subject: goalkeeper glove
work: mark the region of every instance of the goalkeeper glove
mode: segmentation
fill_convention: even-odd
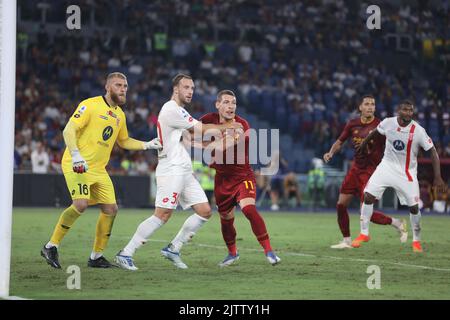
[[[159,139],[158,138],[154,138],[153,140],[146,142],[143,143],[144,146],[144,150],[153,149],[162,150],[163,148],[163,146],[161,144]]]
[[[78,150],[76,150],[71,152],[73,168],[73,171],[80,174],[86,172],[88,169],[88,165],[81,155]]]

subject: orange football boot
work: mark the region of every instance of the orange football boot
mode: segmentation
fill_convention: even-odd
[[[367,242],[371,239],[370,236],[367,236],[363,234],[360,234],[358,237],[353,240],[351,245],[352,245],[353,248],[358,248],[360,247],[362,242]]]
[[[413,241],[412,245],[413,249],[413,252],[422,253],[423,251],[420,241]]]

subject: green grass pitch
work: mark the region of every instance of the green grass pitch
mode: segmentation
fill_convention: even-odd
[[[98,209],[92,207],[77,221],[60,246],[60,259],[63,269],[56,270],[47,265],[39,253],[43,244],[47,242],[61,211],[56,209],[36,209],[14,208],[13,214],[12,261],[11,268],[10,295],[33,299],[155,299],[170,300],[175,299],[214,300],[243,299],[261,300],[342,299],[450,299],[450,217],[430,216],[423,214],[422,224],[423,254],[413,254],[411,247],[411,233],[407,244],[401,244],[395,230],[389,226],[370,225],[372,240],[361,248],[342,251],[330,249],[330,245],[341,239],[334,213],[263,213],[272,241],[272,245],[282,260],[281,264],[272,267],[266,260],[261,248],[254,237],[248,222],[239,211],[236,215],[237,242],[241,258],[237,264],[227,268],[219,268],[218,264],[227,253],[221,235],[218,214],[214,213],[212,218],[182,250],[182,256],[189,269],[180,271],[158,253],[176,234],[189,212],[176,212],[165,226],[156,232],[150,241],[135,254],[135,261],[140,270],[134,272],[118,269],[91,269],[86,266],[93,242]],[[116,252],[128,242],[139,223],[152,214],[152,210],[121,209],[115,221],[113,232],[105,256],[112,261]],[[69,265],[78,265],[81,270],[81,290],[68,290],[66,283],[70,274],[66,272]],[[381,276],[381,289],[368,289],[367,280],[372,275],[366,272],[370,265],[380,266]],[[356,236],[359,229],[359,216],[351,214],[352,236]]]

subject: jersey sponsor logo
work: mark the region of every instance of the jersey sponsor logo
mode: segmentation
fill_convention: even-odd
[[[101,115],[99,115],[100,118],[106,120],[110,119],[109,118],[105,116]]]
[[[113,132],[113,128],[110,126],[107,127],[103,130],[102,137],[104,141],[106,141],[112,136]]]
[[[401,151],[405,149],[405,143],[403,141],[399,140],[395,140],[393,143],[393,147],[396,149],[394,150]]]

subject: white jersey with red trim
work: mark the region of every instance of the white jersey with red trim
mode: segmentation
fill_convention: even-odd
[[[430,150],[433,146],[432,140],[427,134],[424,128],[415,121],[413,119],[406,127],[401,127],[398,122],[397,117],[392,117],[384,119],[378,126],[377,129],[379,133],[386,136],[386,141],[384,155],[382,163],[391,167],[399,176],[404,177],[409,181],[417,181],[417,159],[419,148],[420,146],[426,151]]]
[[[156,176],[164,176],[185,175],[193,172],[191,158],[183,144],[181,138],[184,130],[192,128],[198,121],[191,116],[185,109],[177,104],[173,99],[164,104],[159,113],[157,126],[158,138],[160,139],[163,149],[158,152],[158,164],[156,170]]]

